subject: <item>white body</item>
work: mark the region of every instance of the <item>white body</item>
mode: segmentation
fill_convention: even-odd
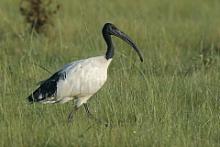
[[[97,56],[99,57],[94,57],[74,62],[64,66],[65,67],[58,72],[62,74],[66,77],[65,78],[58,81],[57,84],[57,91],[55,96],[44,100],[43,103],[64,103],[74,99],[76,99],[76,103],[77,107],[78,107],[84,103],[87,103],[87,100],[93,95],[103,86],[107,79],[107,71],[108,67],[111,62],[111,59],[107,60],[106,60],[105,56]]]

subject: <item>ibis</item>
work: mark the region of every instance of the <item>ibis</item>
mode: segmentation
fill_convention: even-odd
[[[37,102],[45,104],[65,103],[70,101],[74,101],[74,106],[68,116],[68,120],[71,121],[73,118],[74,113],[79,107],[83,105],[88,115],[91,115],[87,103],[90,98],[99,90],[102,88],[107,79],[107,71],[110,64],[114,55],[114,47],[111,36],[115,36],[121,39],[131,46],[138,55],[142,63],[143,61],[143,57],[141,52],[134,42],[132,41],[130,37],[123,32],[119,30],[116,26],[111,23],[105,23],[102,29],[102,34],[104,39],[107,46],[107,50],[105,55],[98,56],[72,62],[72,63],[67,64],[47,79],[41,82],[36,90],[29,95],[27,99],[30,103]]]

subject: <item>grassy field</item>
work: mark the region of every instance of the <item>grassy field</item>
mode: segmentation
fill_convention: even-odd
[[[63,6],[56,16],[54,25],[47,37],[42,35],[38,36],[29,34],[24,19],[19,13],[19,0],[1,0],[0,5],[0,127],[0,146],[26,147],[30,146],[34,147],[87,146],[144,146],[191,147],[200,146],[209,147],[220,146],[220,11],[220,0],[214,0],[119,0],[105,1],[101,0],[93,1],[89,0],[73,1],[68,0],[58,1]],[[36,83],[52,75],[40,67],[42,66],[53,73],[65,64],[72,61],[105,54],[106,47],[101,34],[101,28],[105,22],[112,22],[122,30],[131,36],[141,49],[144,55],[144,63],[140,62],[137,56],[131,48],[120,40],[114,38],[116,49],[116,54],[109,68],[108,79],[105,85],[90,101],[89,106],[96,117],[111,124],[108,128],[87,118],[83,108],[79,110],[75,116],[75,120],[71,125],[67,124],[66,117],[72,107],[72,103],[60,105],[43,105],[39,104],[31,105],[27,103],[26,97],[37,87]]]

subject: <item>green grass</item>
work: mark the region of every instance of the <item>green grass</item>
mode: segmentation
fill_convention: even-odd
[[[14,146],[19,147],[30,146],[47,147],[74,146],[164,146],[170,147],[203,146],[209,147],[220,146],[220,12],[220,0],[135,0],[91,1],[87,0],[77,1],[61,0],[62,8],[55,19],[55,24],[48,37],[42,36],[30,35],[22,17],[19,13],[18,0],[1,0],[0,5],[0,101],[0,146]],[[67,125],[66,118],[72,106],[72,102],[61,105],[43,105],[39,104],[29,105],[25,98],[37,87],[36,83],[51,75],[39,66],[46,67],[49,71],[54,72],[67,63],[76,60],[104,54],[106,49],[101,33],[101,29],[104,23],[110,21],[131,36],[141,49],[144,55],[144,63],[142,64],[132,49],[120,40],[114,39],[117,48],[115,57],[109,68],[108,80],[103,88],[90,100],[89,105],[94,115],[104,121],[108,121],[112,126],[105,127],[87,118],[83,108],[78,111],[72,125]]]

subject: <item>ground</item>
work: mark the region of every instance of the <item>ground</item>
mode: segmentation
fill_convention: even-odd
[[[54,25],[50,27],[47,35],[30,34],[23,18],[19,13],[19,0],[1,0],[0,5],[0,90],[0,145],[21,147],[26,146],[58,146],[165,146],[169,147],[220,146],[220,40],[220,0],[214,0],[138,0],[134,1],[130,0],[94,1],[85,0],[81,1],[70,1],[66,0],[60,1],[61,7],[54,19]],[[83,107],[76,113],[73,124],[67,124],[67,115],[74,104],[70,103],[59,105],[44,105],[38,104],[30,105],[25,98],[37,87],[37,83],[51,75],[46,69],[53,73],[65,64],[77,60],[104,54],[107,49],[101,34],[102,25],[106,22],[111,22],[130,36],[137,44],[144,54],[144,63],[140,62],[134,51],[122,41],[114,38],[116,48],[114,58],[109,68],[108,79],[104,87],[88,102],[92,113],[98,118],[109,123],[108,127],[87,118]]]

